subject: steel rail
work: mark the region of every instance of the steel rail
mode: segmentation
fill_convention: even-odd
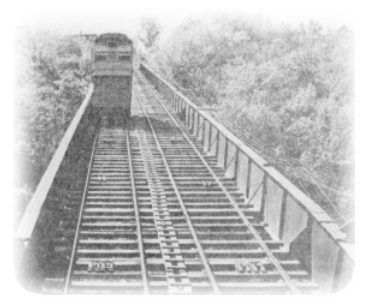
[[[135,217],[137,232],[139,250],[140,254],[140,258],[142,275],[142,280],[143,284],[144,294],[148,294],[148,288],[147,273],[145,261],[143,242],[141,229],[138,202],[136,194],[134,171],[133,160],[131,152],[130,143],[129,133],[129,129],[126,130],[127,138],[127,146],[129,165],[131,182],[134,207],[135,213]]]
[[[234,207],[237,212],[242,219],[244,223],[249,229],[252,234],[256,239],[266,254],[278,271],[291,290],[295,294],[300,294],[299,290],[286,272],[282,267],[277,259],[270,250],[267,245],[246,217],[243,212],[217,176],[204,158],[176,120],[171,114],[165,105],[145,79],[144,78],[147,87],[155,97],[167,113],[171,119],[178,128],[181,133],[187,141],[192,147],[202,162],[206,167],[229,200]]]
[[[153,137],[162,158],[167,172],[171,183],[173,187],[178,200],[183,211],[184,217],[188,224],[190,231],[198,250],[201,259],[211,283],[215,294],[220,294],[220,291],[209,264],[208,261],[198,237],[196,233],[187,210],[185,206],[169,166],[164,153],[161,146],[159,142],[151,121],[142,103],[141,97],[134,86],[134,93],[136,93],[137,98],[143,112],[146,118],[152,132]]]
[[[64,290],[63,292],[64,294],[68,294],[69,286],[72,273],[74,267],[76,252],[77,245],[80,232],[80,227],[81,223],[87,195],[89,185],[89,181],[93,162],[94,154],[96,147],[98,137],[99,133],[99,129],[97,129],[96,134],[94,141],[90,159],[88,166],[88,169],[84,188],[79,215],[73,245],[72,252],[71,256],[68,270],[64,286]]]

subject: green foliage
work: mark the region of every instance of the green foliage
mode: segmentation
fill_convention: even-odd
[[[158,23],[155,19],[149,18],[142,18],[141,23],[141,31],[139,37],[139,38],[146,48],[149,49],[153,47],[160,33],[160,27]]]
[[[28,198],[36,187],[42,175],[46,169],[63,135],[81,102],[82,102],[88,87],[88,82],[85,67],[81,67],[82,59],[86,52],[86,46],[72,37],[62,37],[55,34],[44,32],[32,32],[25,30],[19,32],[14,43],[16,52],[15,53],[16,72],[14,109],[16,114],[15,121],[15,147],[16,160],[15,171],[16,181],[15,185],[21,191],[27,191]],[[27,202],[21,202],[17,205],[23,208]]]
[[[162,29],[159,23],[155,19],[147,17],[141,18],[140,27],[138,33],[138,37],[134,41],[134,45],[140,58],[146,61],[148,56],[153,52],[157,51],[157,46],[160,36]]]
[[[264,22],[249,22],[241,19],[221,18],[211,22],[189,21],[177,28],[166,42],[162,42],[159,50],[150,55],[157,69],[183,88],[190,88],[201,101],[209,105],[216,104],[223,108],[220,113],[238,125],[239,131],[245,130],[281,154],[285,155],[307,166],[332,185],[342,190],[350,190],[351,177],[354,167],[353,152],[353,81],[354,71],[353,36],[350,30],[343,28],[336,30],[325,30],[319,25],[312,22],[308,25],[294,28],[285,25],[276,27]]]

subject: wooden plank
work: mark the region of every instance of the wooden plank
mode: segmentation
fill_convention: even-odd
[[[57,149],[33,196],[27,207],[15,234],[15,238],[25,241],[30,239],[38,219],[38,217],[51,187],[58,170],[62,162],[81,119],[89,103],[93,92],[93,86],[91,83],[87,94],[79,109],[75,115]]]

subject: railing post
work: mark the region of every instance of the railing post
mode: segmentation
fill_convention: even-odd
[[[174,100],[175,106],[175,113],[178,113],[179,111],[179,104],[177,100]]]
[[[247,199],[249,197],[250,185],[251,178],[252,166],[252,161],[249,157],[248,159],[248,166],[247,170],[248,172],[247,176],[246,191],[246,195]]]
[[[267,190],[267,175],[265,172],[263,178],[262,182],[263,182],[261,201],[260,210],[260,211],[262,218],[263,221],[265,217],[265,201]]]
[[[205,133],[207,120],[204,118],[203,119],[202,135],[202,144],[204,147],[205,143]]]
[[[191,115],[190,116],[190,125],[189,130],[190,128],[191,133],[193,133],[194,127],[194,123],[195,117],[194,110],[191,106],[190,111]]]
[[[219,149],[220,133],[219,129],[216,137],[216,142],[215,153],[215,157],[217,157],[218,159]]]
[[[236,188],[238,184],[238,178],[237,178],[238,173],[239,157],[239,149],[240,148],[236,147],[235,157],[234,166],[234,178]]]
[[[177,107],[176,107],[178,104],[177,97],[173,94],[175,93],[171,92],[173,97],[173,101],[176,111],[175,109],[175,113],[177,113]]]
[[[313,276],[317,275],[318,282],[323,284],[327,272],[318,273],[318,269],[328,267],[328,286],[325,282],[323,287],[337,291],[343,287],[343,280],[347,279],[347,275],[351,275],[354,264],[354,258],[348,245],[342,245],[341,241],[345,235],[338,229],[336,224],[321,209],[317,204],[302,192],[292,183],[273,167],[268,165],[266,161],[245,144],[241,144],[240,140],[215,120],[209,117],[184,96],[171,87],[167,82],[153,74],[149,69],[143,68],[144,72],[152,79],[159,80],[160,88],[169,88],[183,100],[178,103],[175,98],[175,110],[180,110],[185,102],[185,120],[189,129],[193,135],[203,139],[204,147],[207,153],[216,157],[218,167],[230,167],[228,176],[232,178],[234,169],[234,180],[246,197],[249,203],[253,201],[255,208],[269,224],[272,232],[293,249],[300,249],[296,246],[310,236],[310,244],[303,242],[302,248],[305,262],[309,257],[304,254],[305,245],[311,245]],[[337,259],[339,269],[332,269],[331,262],[322,258],[325,252],[332,258]],[[200,116],[204,119],[204,131],[200,132]],[[209,133],[206,129],[206,122],[210,123]],[[306,226],[306,214],[309,218]],[[325,248],[329,244],[332,249]]]
[[[197,137],[199,125],[199,113],[195,113],[194,125],[193,132],[193,136],[196,137]]]
[[[229,146],[228,148],[228,140],[224,135],[225,140],[224,149],[224,162],[222,167],[225,169],[227,164],[228,150]],[[223,171],[226,172],[226,170]]]
[[[189,107],[186,103],[185,108],[185,121],[188,128],[189,128]]]
[[[180,110],[181,113],[183,109],[183,102],[181,99],[179,102]]]
[[[193,114],[194,112],[193,119],[193,130],[192,132],[193,136],[196,136],[198,128],[198,124],[199,114],[195,112],[194,108],[193,110]]]
[[[208,153],[211,154],[212,142],[212,125],[213,124],[209,123],[209,131],[208,144],[206,149],[204,150]]]
[[[278,233],[278,237],[281,241],[283,239],[284,229],[285,217],[286,209],[287,197],[287,193],[283,188],[283,193],[281,206],[280,221]]]
[[[200,132],[202,128],[201,125],[201,119],[203,119],[199,113],[198,112],[197,120],[198,124],[197,125],[197,129],[196,136],[199,140],[200,136]]]

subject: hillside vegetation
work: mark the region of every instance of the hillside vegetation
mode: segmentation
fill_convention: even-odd
[[[210,21],[189,20],[164,37],[164,29],[153,20],[143,18],[140,31],[134,39],[139,54],[137,58],[141,58],[199,105],[216,107],[211,114],[222,122],[240,138],[274,165],[312,198],[322,205],[343,222],[353,216],[353,208],[354,132],[353,128],[354,94],[354,40],[352,32],[348,29],[328,30],[313,22],[297,27],[271,25],[267,22],[221,17]],[[62,36],[44,31],[28,31],[24,29],[17,32],[14,43],[15,51],[15,65],[14,108],[15,154],[16,158],[15,171],[16,222],[19,218],[47,167],[64,133],[85,95],[89,81],[87,66],[89,59],[89,44],[70,36]]]
[[[142,56],[151,66],[188,95],[199,105],[213,105],[217,107],[213,115],[223,122],[239,136],[245,136],[247,142],[252,142],[257,151],[269,157],[273,156],[275,161],[282,160],[287,168],[281,167],[294,182],[319,203],[333,208],[337,215],[348,219],[352,214],[352,198],[346,196],[353,194],[353,176],[354,164],[353,147],[354,53],[353,49],[354,41],[352,32],[344,27],[338,30],[327,30],[315,23],[293,27],[285,25],[276,27],[261,21],[249,21],[233,18],[219,18],[208,22],[196,20],[191,20],[181,25],[166,39],[156,39],[155,43],[143,49]],[[146,34],[155,33],[151,28],[160,29],[152,21],[150,27],[145,26]]]
[[[67,37],[43,31],[33,32],[24,29],[17,32],[14,41],[15,59],[14,107],[15,116],[14,123],[15,163],[14,167],[15,183],[15,224],[16,224],[24,210],[32,194],[36,188],[77,109],[83,100],[88,86],[88,77],[86,73],[86,64],[88,59],[87,46],[73,37]]]

